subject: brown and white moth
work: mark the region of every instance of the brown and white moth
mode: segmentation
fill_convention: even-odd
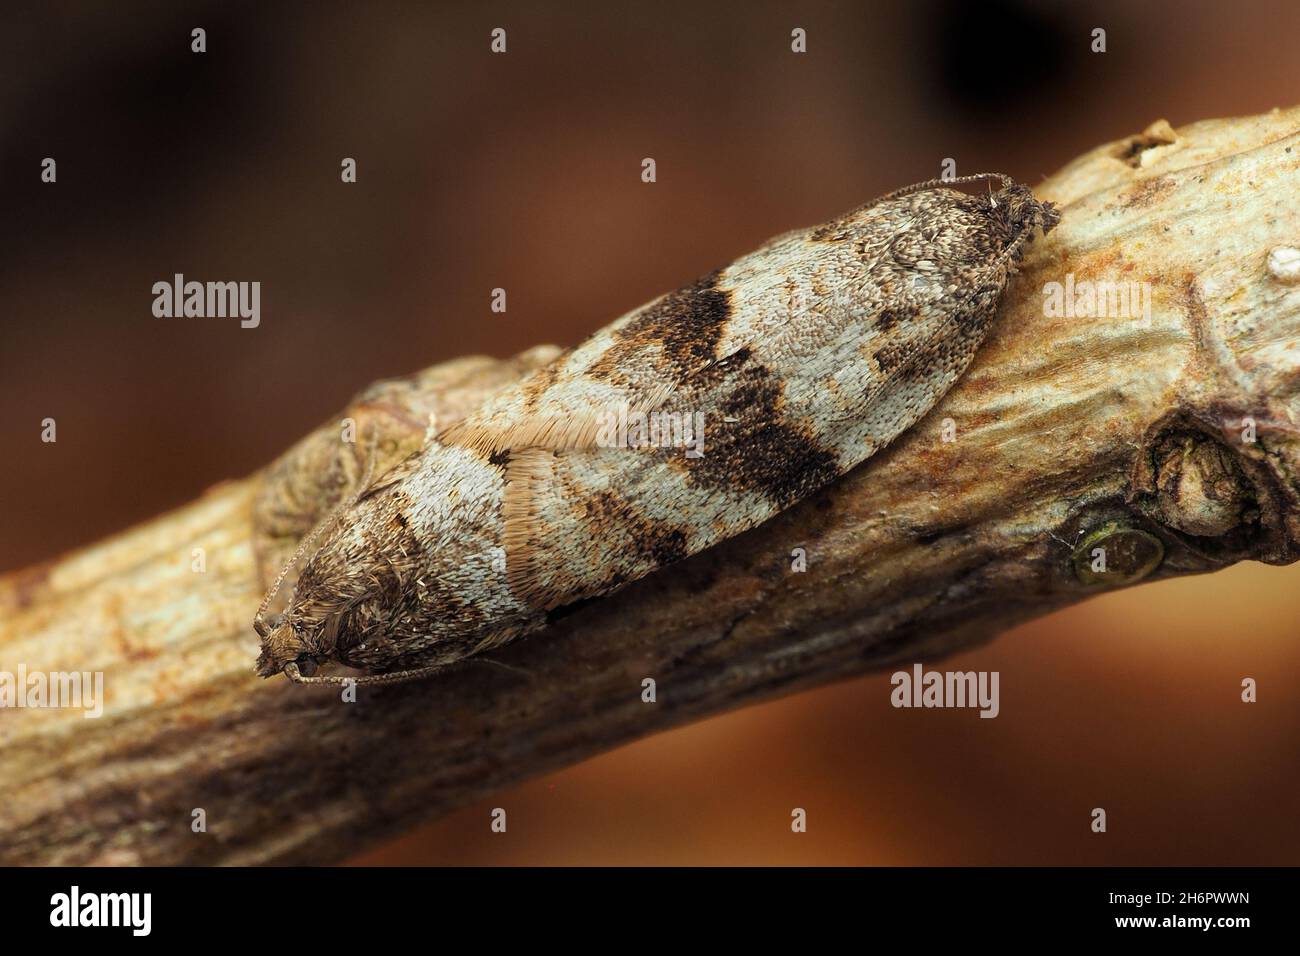
[[[825,486],[878,451],[929,411],[968,367],[1031,236],[1056,226],[1058,212],[1005,175],[987,174],[906,187],[823,225],[783,235],[711,274],[629,313],[524,379],[498,392],[473,414],[426,441],[423,448],[346,502],[320,530],[329,533],[301,572],[286,614],[254,620],[263,644],[257,672],[305,682],[338,682],[345,678],[313,675],[318,664],[332,660],[370,673],[359,682],[404,680],[434,671],[542,628],[554,608],[609,592],[759,524]],[[608,423],[618,415],[638,423],[653,415],[705,423],[693,452],[639,441],[610,442]],[[1001,187],[975,196],[950,188],[954,183],[995,179]]]

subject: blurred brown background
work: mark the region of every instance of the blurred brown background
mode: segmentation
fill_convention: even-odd
[[[963,173],[997,168],[1032,184],[1084,150],[1165,117],[1175,124],[1300,102],[1295,55],[1300,4],[1277,2],[955,3],[918,0],[894,3],[536,4],[7,4],[0,29],[0,434],[8,466],[0,471],[0,570],[44,560],[187,501],[218,480],[254,471],[370,382],[473,351],[507,355],[541,341],[573,343],[616,316],[790,228],[824,220],[890,188],[936,175],[945,156]],[[1297,863],[1300,851],[1295,809],[1300,712],[1294,705],[1300,570],[1244,566],[1207,578],[1169,582],[1108,596],[1031,624],[945,666],[1001,671],[1002,715],[891,709],[887,674],[744,710],[641,742],[505,792],[362,858],[365,863]],[[245,331],[234,319],[154,319],[150,286],[179,272],[192,279],[261,281],[262,326]],[[509,809],[509,836],[487,832],[492,806]],[[1238,703],[1241,677],[1260,681],[1260,704]],[[1089,834],[1088,811],[1108,808],[1110,833]],[[809,810],[809,833],[789,833],[792,806]],[[508,30],[508,54],[489,54],[489,30]],[[490,289],[508,289],[508,314],[489,312]],[[340,183],[341,158],[357,158],[359,183]],[[39,183],[40,160],[58,160],[58,184]],[[792,28],[807,29],[808,54],[790,53]],[[208,53],[190,53],[191,28],[206,28]],[[58,444],[40,443],[40,421],[57,419]],[[640,182],[640,160],[656,158],[658,183]],[[1092,28],[1106,28],[1108,52],[1089,52]]]

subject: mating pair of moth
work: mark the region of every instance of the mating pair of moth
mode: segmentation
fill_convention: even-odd
[[[314,674],[318,664],[332,661],[368,672],[358,681],[390,682],[422,676],[540,629],[556,607],[603,595],[762,523],[862,463],[925,415],[963,373],[983,340],[1029,239],[1059,222],[1058,211],[1003,174],[986,174],[907,186],[818,227],[787,233],[697,281],[629,313],[538,370],[493,395],[477,410],[427,439],[419,452],[368,482],[302,543],[323,542],[302,568],[286,613],[264,616],[278,582],[254,621],[263,643],[257,672],[304,682],[338,682],[346,678]],[[612,408],[701,417],[708,429],[708,454],[695,457],[664,447],[609,448],[596,437]],[[971,195],[951,186],[996,179],[998,188]]]

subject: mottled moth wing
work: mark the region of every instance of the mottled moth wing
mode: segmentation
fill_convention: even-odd
[[[269,676],[291,663],[331,659],[379,673],[451,663],[541,627],[557,606],[606,593],[756,525],[819,490],[874,453],[930,410],[962,373],[984,337],[1025,242],[1037,227],[1052,228],[1057,216],[1023,187],[1006,180],[1000,190],[977,197],[932,182],[896,193],[821,226],[785,234],[734,263],[630,313],[519,382],[502,388],[358,499],[303,571],[286,623],[265,640],[258,671]]]

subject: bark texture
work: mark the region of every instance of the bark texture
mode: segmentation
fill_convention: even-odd
[[[550,629],[491,655],[501,665],[469,664],[416,684],[359,689],[357,703],[342,703],[338,688],[305,688],[252,675],[259,642],[249,623],[267,585],[303,533],[366,472],[370,446],[343,442],[340,420],[329,422],[256,476],[218,486],[192,505],[59,560],[0,578],[0,671],[104,671],[104,716],[86,720],[78,710],[0,710],[0,863],[151,864],[331,862],[503,785],[704,715],[860,673],[952,653],[1021,621],[1108,588],[1216,569],[1243,559],[1290,563],[1300,550],[1300,290],[1290,249],[1300,248],[1300,108],[1173,129],[1166,122],[1078,158],[1036,190],[1065,209],[1061,226],[1031,250],[971,371],[929,416],[891,447],[827,491],[755,530],[604,599],[570,611]],[[342,416],[372,435],[379,469],[419,445],[432,413],[441,426],[465,414],[483,395],[557,353],[544,346],[506,362],[469,357],[366,390]],[[1056,314],[1048,282],[1070,289],[1086,282],[1136,283],[1150,292],[1150,313],[1131,316]],[[642,679],[656,680],[658,703],[641,702]],[[206,811],[207,833],[191,831],[193,809]],[[202,547],[207,570],[193,571],[194,549]]]

